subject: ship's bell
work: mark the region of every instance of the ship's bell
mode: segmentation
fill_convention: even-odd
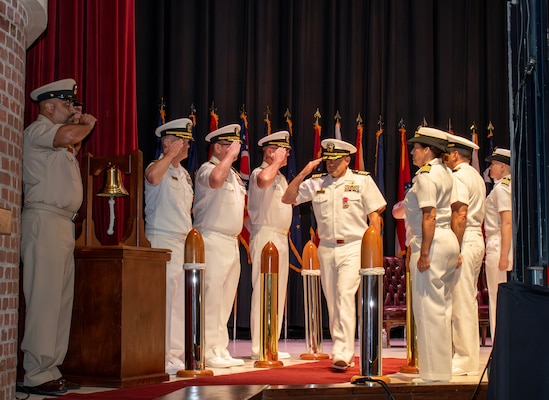
[[[106,168],[105,175],[105,183],[101,191],[97,192],[97,196],[102,197],[120,197],[129,195],[123,184],[121,172],[117,167],[109,163],[108,167]]]

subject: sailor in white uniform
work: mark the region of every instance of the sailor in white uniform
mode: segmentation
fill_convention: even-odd
[[[178,370],[184,369],[184,349],[185,290],[183,266],[184,260],[185,241],[188,233],[192,227],[191,212],[193,197],[192,181],[190,175],[181,165],[181,161],[187,158],[192,136],[192,121],[187,118],[176,119],[158,127],[155,132],[157,137],[161,137],[163,152],[159,159],[151,163],[145,170],[145,233],[153,248],[171,249],[171,257],[166,266],[166,347],[165,360],[166,374],[176,374]]]
[[[452,294],[455,272],[459,255],[459,243],[451,227],[451,205],[456,198],[451,171],[442,162],[441,157],[447,150],[447,137],[445,132],[433,128],[421,127],[408,142],[414,146],[411,152],[413,163],[420,168],[416,174],[414,183],[405,196],[406,218],[412,231],[410,265],[413,311],[416,323],[419,367],[419,378],[415,378],[416,382],[439,381],[450,381],[452,368],[452,345],[451,328]]]
[[[258,145],[263,149],[263,160],[261,165],[252,172],[249,183],[248,211],[251,226],[250,249],[252,261],[252,291],[250,321],[252,344],[252,359],[259,359],[260,349],[260,315],[261,300],[260,286],[261,257],[263,248],[269,241],[274,244],[278,252],[279,265],[278,270],[278,302],[277,339],[280,335],[284,313],[283,313],[286,297],[289,267],[288,231],[292,220],[292,206],[281,201],[282,197],[288,186],[285,176],[280,173],[280,168],[286,165],[290,150],[289,131],[279,131],[259,139]],[[283,359],[291,357],[287,352],[278,351],[278,359]]]
[[[507,271],[511,271],[513,266],[512,237],[512,197],[510,160],[512,156],[509,149],[497,148],[486,160],[491,162],[490,169],[490,175],[495,184],[492,190],[486,198],[486,212],[484,225],[486,237],[486,253],[485,264],[488,290],[489,294],[489,311],[491,336],[493,340],[496,332],[496,312],[498,285],[507,281]]]
[[[289,185],[282,201],[297,205],[311,200],[318,228],[319,244],[318,251],[321,273],[321,281],[328,308],[330,333],[333,341],[332,356],[332,369],[337,370],[345,370],[354,364],[356,317],[355,297],[360,281],[359,275],[362,237],[371,223],[381,232],[380,213],[386,208],[386,201],[368,172],[362,171],[354,171],[348,168],[351,159],[350,155],[356,152],[355,146],[338,139],[326,139],[321,142],[323,149],[322,158],[310,162]],[[314,175],[308,179],[304,180],[316,167],[322,159],[326,160],[327,173]]]
[[[205,352],[206,366],[214,368],[224,368],[244,364],[244,360],[232,358],[228,350],[229,337],[227,325],[232,309],[240,275],[240,258],[238,236],[242,229],[245,201],[246,189],[239,175],[232,167],[233,162],[237,159],[241,149],[240,128],[239,124],[231,124],[218,129],[208,134],[204,140],[211,143],[212,155],[209,161],[201,165],[197,173],[195,184],[195,198],[193,210],[194,218],[194,227],[198,229],[204,239],[206,268],[205,275]]]
[[[452,335],[454,352],[452,366],[452,375],[478,375],[480,350],[478,324],[477,282],[484,256],[484,240],[482,230],[486,192],[486,187],[483,179],[477,170],[471,166],[472,152],[480,147],[473,142],[460,136],[448,134],[448,157],[444,163],[453,171],[454,183],[458,199],[452,205],[452,228],[458,239],[461,250],[461,266],[456,270],[455,283],[452,296]]]

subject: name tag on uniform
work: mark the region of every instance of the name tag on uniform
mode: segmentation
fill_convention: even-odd
[[[359,190],[360,186],[355,184],[348,184],[350,185],[345,185],[344,190],[344,191],[349,192],[359,192]]]

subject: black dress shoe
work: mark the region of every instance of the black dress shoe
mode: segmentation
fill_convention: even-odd
[[[56,381],[63,386],[68,390],[77,390],[81,388],[81,386],[80,384],[69,381],[62,377]]]
[[[37,386],[24,386],[24,388],[28,393],[41,395],[52,396],[59,396],[65,394],[67,391],[66,387],[62,384],[59,383],[59,380],[52,380]]]

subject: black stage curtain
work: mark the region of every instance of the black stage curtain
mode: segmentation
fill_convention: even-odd
[[[490,363],[487,399],[492,400],[537,399],[549,399],[549,384],[547,378],[547,361],[549,357],[549,346],[547,340],[547,333],[549,329],[549,289],[534,285],[530,285],[520,282],[510,282],[499,285],[497,304],[497,320],[495,337],[492,356]]]
[[[506,2],[501,0],[372,0],[210,0],[206,1],[174,0],[136,0],[136,38],[139,145],[144,154],[145,164],[154,158],[156,143],[154,130],[158,124],[158,105],[162,97],[165,101],[167,120],[188,116],[191,103],[196,107],[199,159],[206,162],[207,147],[203,139],[209,128],[209,109],[213,101],[219,115],[219,124],[238,123],[240,109],[244,104],[248,115],[251,168],[259,165],[261,156],[255,143],[264,135],[264,110],[269,106],[273,131],[285,128],[284,113],[288,108],[292,115],[297,167],[301,168],[313,157],[313,114],[318,108],[321,114],[322,138],[334,137],[334,114],[340,110],[342,139],[355,143],[358,113],[364,120],[364,154],[366,169],[373,172],[375,160],[375,134],[380,116],[384,124],[385,194],[388,204],[384,217],[384,255],[394,255],[394,222],[390,211],[396,200],[400,151],[399,120],[404,120],[409,138],[424,119],[431,126],[448,129],[449,123],[457,134],[468,136],[473,122],[478,126],[480,164],[483,169],[489,121],[495,126],[493,144],[506,147],[510,144],[508,127]],[[302,297],[299,273],[290,273],[289,324],[303,326],[303,312],[297,299]],[[308,239],[308,208],[302,206],[304,242]],[[238,318],[238,326],[248,327],[248,316],[246,312]],[[249,293],[240,288],[239,294],[249,304]],[[243,277],[248,268],[243,265]]]

